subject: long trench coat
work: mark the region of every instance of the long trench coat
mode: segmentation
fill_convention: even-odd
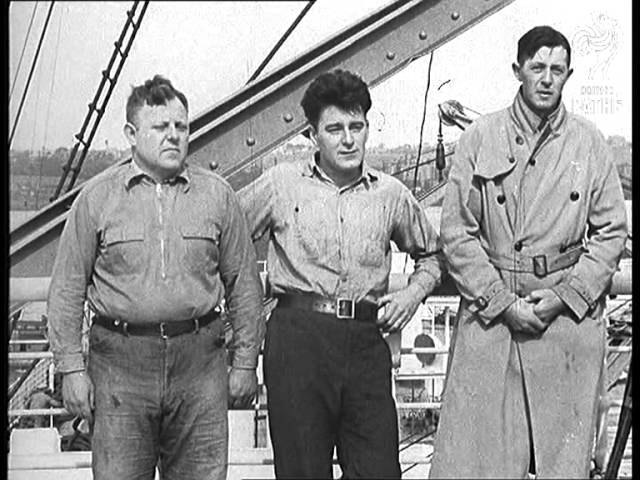
[[[480,118],[460,136],[443,205],[441,235],[449,268],[461,295],[430,478],[526,478],[532,444],[538,478],[588,478],[596,421],[596,409],[601,388],[606,342],[603,316],[606,291],[621,256],[627,232],[623,193],[604,136],[589,122],[566,111],[562,102],[551,116],[548,135],[538,132],[535,117],[518,93],[512,107]],[[512,334],[499,314],[514,300],[540,288],[552,288],[568,307],[541,335]],[[544,265],[535,273],[522,268],[543,254],[549,267],[564,267],[545,275]],[[580,250],[573,266],[554,263],[560,254]]]

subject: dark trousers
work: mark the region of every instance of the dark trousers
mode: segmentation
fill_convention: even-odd
[[[276,308],[268,321],[264,357],[264,374],[268,398],[269,427],[274,453],[276,478],[332,478],[332,459],[335,446],[344,478],[401,478],[398,456],[398,429],[395,405],[391,392],[391,359],[389,349],[375,324],[349,320],[340,320],[328,315],[296,309]]]

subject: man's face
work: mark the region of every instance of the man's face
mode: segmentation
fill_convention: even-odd
[[[319,164],[323,171],[335,180],[342,179],[350,179],[360,174],[365,152],[365,146],[368,136],[368,122],[363,111],[348,112],[335,106],[329,106],[322,109],[318,122],[317,128],[311,128],[311,137],[315,142],[319,150]]]
[[[150,106],[145,104],[137,111],[134,124],[126,123],[125,128],[125,134],[133,148],[134,157],[140,167],[157,181],[161,181],[172,178],[182,170],[187,153],[189,132],[187,111],[179,99],[175,98],[167,101],[166,105],[160,105]]]
[[[558,103],[565,83],[573,71],[567,66],[567,52],[562,46],[551,47],[543,46],[535,53],[533,57],[525,60],[523,65],[513,63],[513,70],[516,77],[522,84],[522,91],[525,102],[538,116],[545,117],[555,109]]]

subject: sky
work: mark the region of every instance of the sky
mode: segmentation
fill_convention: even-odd
[[[535,25],[548,24],[564,33],[572,44],[572,66],[575,71],[565,87],[563,99],[568,109],[593,121],[607,135],[621,135],[631,140],[632,81],[631,76],[631,0],[517,0],[434,51],[423,140],[435,144],[437,131],[437,104],[451,98],[478,112],[487,113],[510,105],[519,86],[511,70],[519,37]],[[95,137],[91,148],[127,148],[122,130],[126,100],[131,88],[158,73],[166,76],[189,98],[191,115],[204,111],[241,88],[306,4],[300,1],[278,2],[151,2]],[[106,68],[132,2],[55,2],[52,14],[12,144],[12,149],[40,149],[71,148],[100,82],[102,70]],[[373,89],[369,145],[418,145],[428,74],[429,58],[427,54]],[[11,91],[9,106],[9,132],[13,126],[50,2],[18,2],[9,4],[9,84]],[[343,0],[318,0],[266,68],[267,72],[386,4],[390,1],[347,2]],[[454,127],[444,127],[444,141],[456,140],[461,131]],[[28,25],[36,6],[29,36]]]

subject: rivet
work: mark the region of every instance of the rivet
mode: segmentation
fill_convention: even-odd
[[[287,113],[283,115],[283,118],[285,122],[290,123],[293,119],[293,115],[289,113]]]
[[[212,170],[216,170],[219,166],[217,162],[215,161],[211,161],[209,164],[209,168]]]
[[[419,38],[422,40],[426,40],[427,38],[427,33],[423,30],[419,32]]]
[[[248,137],[246,140],[246,144],[250,147],[255,145],[256,141],[253,137]]]
[[[454,20],[458,20],[460,16],[459,12],[455,11],[451,14],[451,18]]]
[[[386,58],[389,60],[393,60],[395,58],[396,54],[393,52],[389,51],[388,53],[387,51]]]

